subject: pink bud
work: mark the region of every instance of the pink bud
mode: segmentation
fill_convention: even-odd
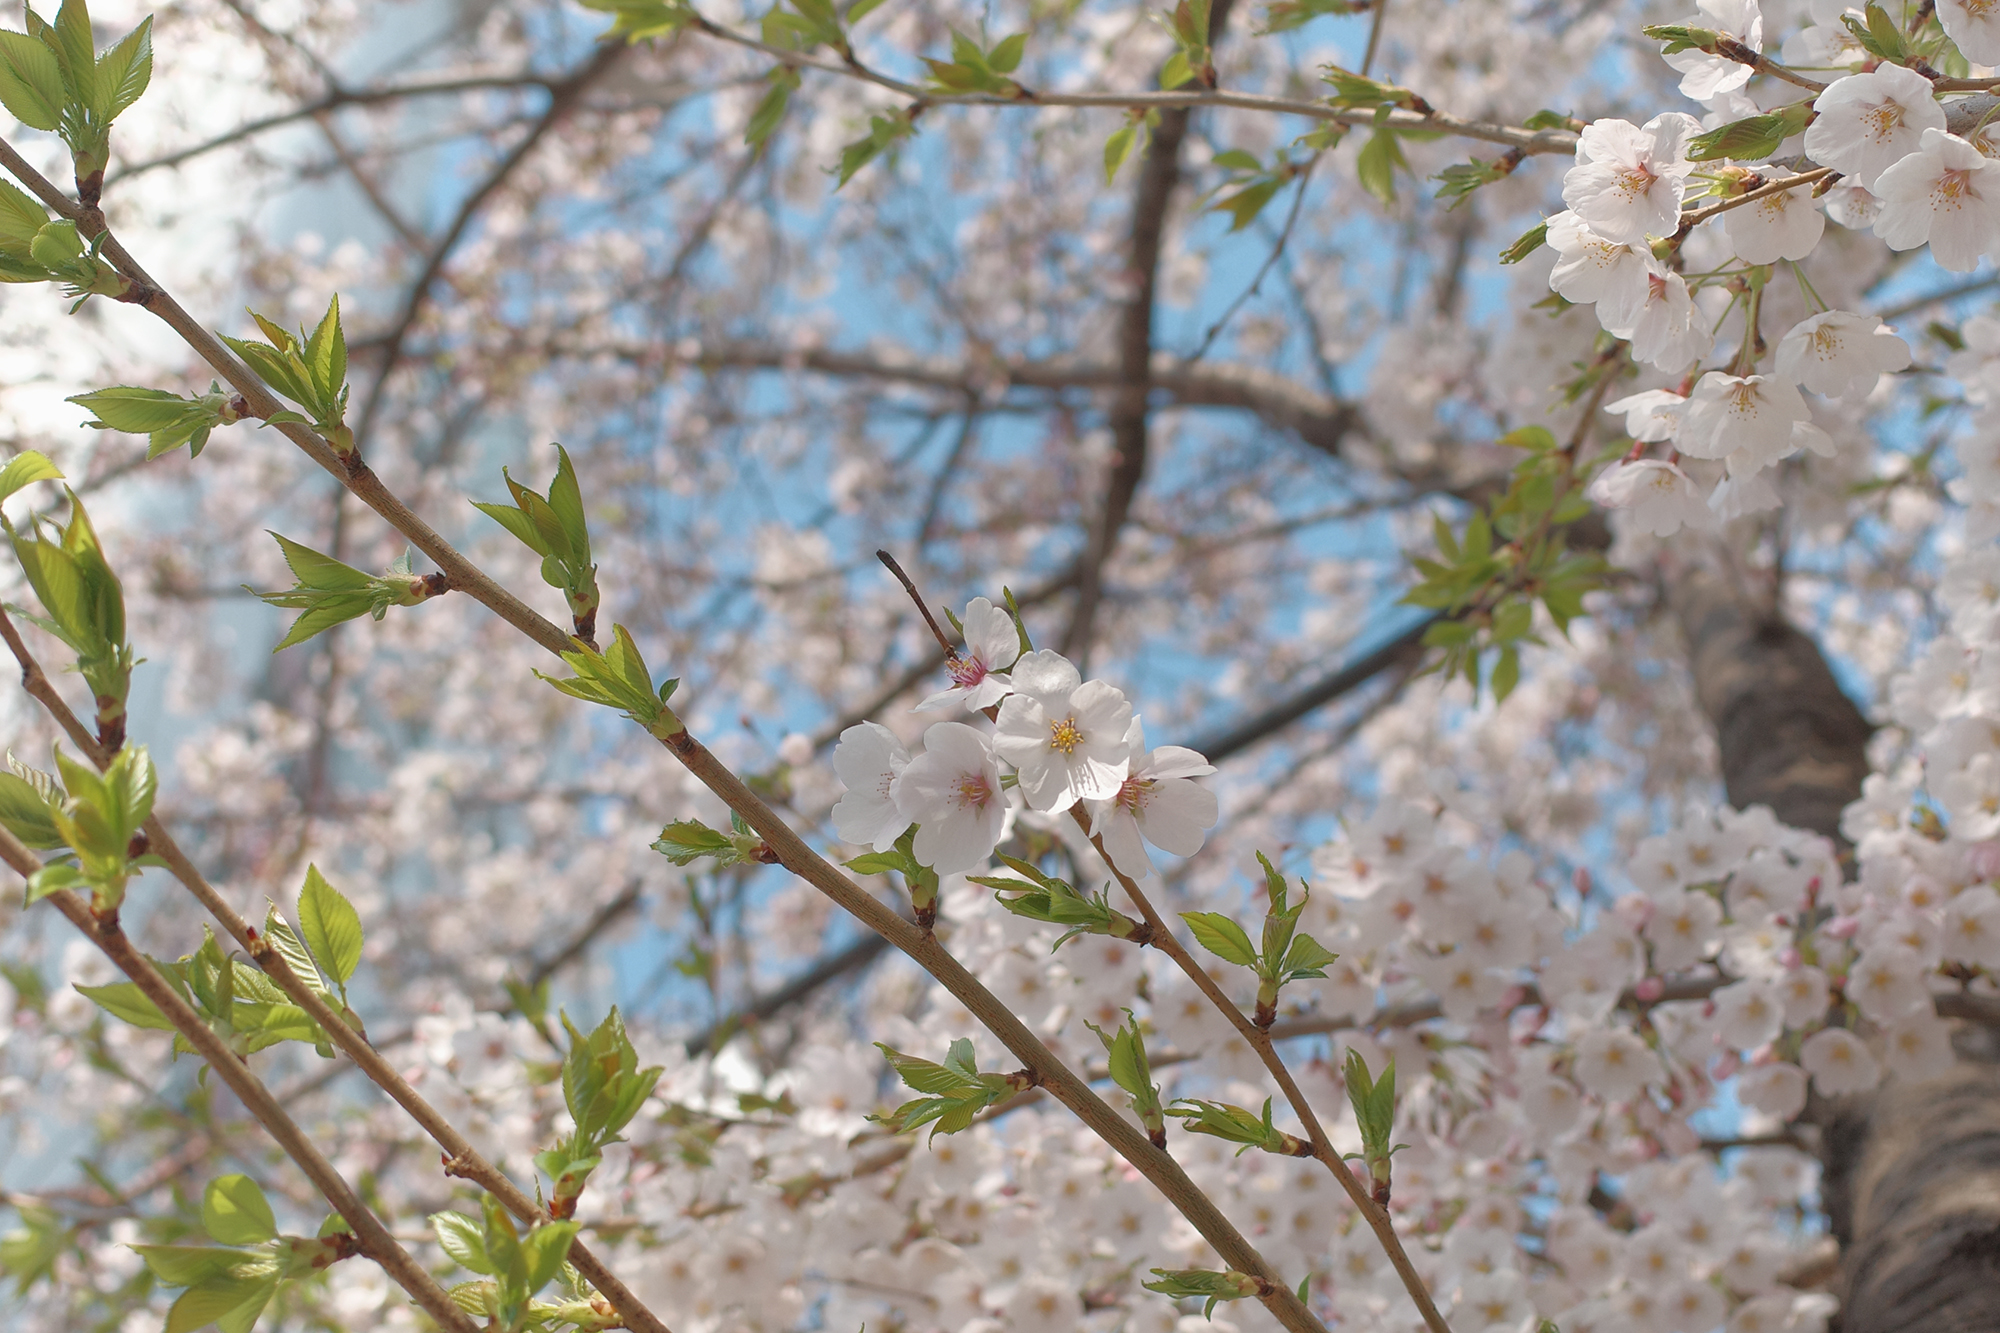
[[[1675,1118],[1663,1125],[1659,1132],[1660,1142],[1669,1155],[1680,1157],[1694,1152],[1700,1147],[1700,1139],[1685,1121]]]
[[[1640,1001],[1648,1003],[1656,1002],[1665,994],[1665,980],[1657,975],[1650,975],[1641,979],[1634,987],[1634,994]]]
[[[1588,897],[1592,889],[1592,879],[1588,868],[1579,866],[1573,873],[1572,880],[1573,887],[1578,894],[1583,897]]]
[[[1982,881],[2000,878],[2000,839],[1990,839],[1975,844],[1969,849],[1967,864],[1975,878]]]
[[[1741,1062],[1736,1052],[1732,1051],[1727,1051],[1716,1060],[1713,1069],[1713,1077],[1717,1080],[1723,1080],[1732,1076],[1738,1071]]]
[[[1831,939],[1850,940],[1858,933],[1860,922],[1857,916],[1843,914],[1833,918],[1821,927],[1821,932]]]
[[[1778,957],[1781,966],[1787,970],[1795,970],[1803,965],[1803,958],[1799,950],[1794,947],[1783,950]]]

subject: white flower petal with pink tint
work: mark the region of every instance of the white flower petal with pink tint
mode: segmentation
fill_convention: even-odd
[[[1700,130],[1699,122],[1684,113],[1661,113],[1640,128],[1620,119],[1601,119],[1585,127],[1579,137],[1575,164],[1564,177],[1563,201],[1595,234],[1615,244],[1642,244],[1648,236],[1670,235],[1676,230],[1690,166],[1685,156],[1687,140]]]
[[[1001,703],[993,745],[1000,756],[1016,768],[1020,789],[1031,809],[1058,813],[1080,800],[1109,800],[1117,794],[1131,767],[1126,736],[1132,720],[1132,706],[1122,693],[1102,681],[1081,682],[1076,667],[1051,649],[1023,655],[1011,671],[1014,692]]]
[[[1814,1083],[1823,1096],[1837,1096],[1871,1090],[1880,1080],[1880,1068],[1875,1058],[1862,1041],[1846,1029],[1826,1028],[1805,1039],[1800,1051],[1800,1062],[1811,1075]]]
[[[2000,62],[2000,7],[1991,0],[1938,0],[1934,10],[1947,35],[1970,62],[1990,66]]]
[[[1799,187],[1775,192],[1729,210],[1722,217],[1724,231],[1737,257],[1748,264],[1765,264],[1806,258],[1820,242],[1826,221],[1807,188]]]
[[[1956,1064],[1949,1026],[1932,1012],[1921,1012],[1887,1027],[1883,1034],[1883,1063],[1890,1074],[1905,1081],[1916,1082],[1935,1078],[1949,1071]]]
[[[1776,356],[1776,373],[1828,398],[1864,393],[1873,388],[1881,375],[1905,369],[1912,359],[1908,344],[1877,318],[1834,309],[1801,321],[1780,340]]]
[[[1626,509],[1638,530],[1656,536],[1669,536],[1685,527],[1707,527],[1710,515],[1692,480],[1675,465],[1658,460],[1645,459],[1615,463],[1593,479],[1586,496],[1606,509]]]
[[[1215,793],[1193,780],[1216,771],[1199,753],[1185,747],[1165,746],[1150,752],[1145,749],[1142,722],[1134,717],[1129,731],[1130,771],[1113,798],[1088,802],[1092,832],[1100,836],[1113,866],[1132,880],[1148,878],[1153,868],[1145,842],[1177,856],[1190,856],[1201,849],[1207,832],[1219,820],[1219,803]]]
[[[1679,274],[1663,271],[1649,273],[1644,298],[1638,309],[1631,313],[1627,331],[1622,335],[1630,339],[1633,358],[1670,374],[1680,374],[1706,354],[1713,344],[1713,335],[1706,321],[1699,319],[1686,283]]]
[[[1689,400],[1676,442],[1681,453],[1704,459],[1731,459],[1731,473],[1751,473],[1794,452],[1793,424],[1810,421],[1810,413],[1795,384],[1760,374],[1742,378],[1714,370],[1702,376]]]
[[[1608,413],[1625,415],[1624,431],[1635,441],[1649,443],[1671,440],[1678,429],[1686,400],[1683,396],[1666,390],[1655,389],[1643,391],[1607,404],[1603,410]]]
[[[1893,164],[1919,149],[1924,131],[1945,129],[1946,118],[1929,81],[1914,71],[1887,63],[1870,72],[1836,79],[1813,102],[1817,117],[1805,130],[1804,147],[1808,156],[1823,166],[1831,167],[1874,192],[1878,177]]]
[[[1625,1102],[1639,1096],[1648,1084],[1660,1081],[1665,1074],[1658,1058],[1642,1039],[1623,1029],[1589,1031],[1575,1042],[1574,1076],[1583,1087],[1608,1102]]]
[[[850,844],[867,845],[877,852],[888,851],[912,821],[902,816],[892,796],[892,785],[910,761],[909,753],[887,728],[875,722],[863,722],[842,731],[833,756],[833,768],[847,790],[830,811],[837,835]]]
[[[1775,1040],[1785,1025],[1782,998],[1771,983],[1745,979],[1723,987],[1713,994],[1715,1031],[1726,1046],[1744,1052],[1752,1051]]]
[[[914,711],[937,711],[962,706],[969,711],[981,711],[1002,701],[1012,686],[1005,671],[1021,653],[1018,630],[1008,612],[983,597],[970,601],[961,620],[965,648],[946,664],[954,685],[918,703]]]
[[[1591,230],[1575,213],[1566,210],[1548,219],[1547,243],[1559,254],[1549,280],[1551,290],[1574,304],[1594,304],[1600,324],[1622,338],[1650,297],[1649,278],[1663,269],[1650,253],[1626,244],[1609,241]]]
[[[1745,87],[1753,71],[1748,65],[1693,48],[1662,56],[1666,63],[1683,74],[1680,92],[1694,101],[1706,102],[1717,95]],[[1699,15],[1689,21],[1697,26],[1718,31],[1755,51],[1762,51],[1763,23],[1757,0],[1698,0]]]
[[[1871,187],[1882,204],[1873,229],[1892,250],[1910,250],[1928,243],[1933,260],[1948,271],[1967,272],[1976,267],[1981,257],[2000,244],[2000,167],[1965,140],[1938,129],[1924,129],[1918,150],[1885,169]]]
[[[943,875],[969,872],[986,863],[1003,832],[1007,807],[999,768],[989,741],[982,732],[964,723],[940,722],[925,731],[925,752],[911,760],[892,784],[892,795],[905,822],[919,825],[914,844],[915,859]]]
[[[1746,1068],[1738,1075],[1737,1094],[1740,1101],[1758,1111],[1788,1122],[1803,1111],[1807,1098],[1807,1075],[1798,1065],[1782,1062],[1776,1062]]]

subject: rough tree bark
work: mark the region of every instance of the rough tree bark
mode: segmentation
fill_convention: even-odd
[[[2000,1329],[2000,1070],[1993,1067],[1993,1033],[1973,1027],[1956,1038],[1965,1062],[1946,1077],[1919,1084],[1892,1083],[1874,1095],[1814,1104],[1824,1173],[1822,1193],[1843,1260],[1837,1333],[1966,1333]],[[1698,568],[1677,573],[1669,582],[1669,601],[1684,636],[1698,700],[1715,729],[1728,796],[1733,805],[1768,804],[1784,822],[1840,840],[1839,811],[1860,793],[1870,726],[1843,692],[1814,642],[1724,574]]]

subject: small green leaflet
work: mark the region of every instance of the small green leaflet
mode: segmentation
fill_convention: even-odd
[[[299,894],[298,911],[300,936],[327,974],[342,990],[355,973],[362,955],[364,936],[359,914],[349,901],[325,880],[315,865],[309,865],[305,881]]]

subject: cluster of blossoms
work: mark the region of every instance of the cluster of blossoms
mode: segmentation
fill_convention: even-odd
[[[923,701],[918,711],[965,711],[990,717],[991,731],[962,721],[940,721],[926,728],[923,752],[914,757],[885,725],[865,721],[843,732],[832,762],[847,791],[831,812],[836,830],[848,842],[887,851],[914,825],[916,861],[944,876],[971,872],[987,864],[1018,809],[1054,816],[1081,804],[1117,871],[1136,881],[1153,873],[1146,843],[1181,857],[1197,853],[1220,811],[1214,794],[1192,779],[1215,772],[1198,753],[1180,746],[1147,749],[1141,721],[1122,692],[1100,680],[1083,681],[1075,665],[1052,650],[1026,651],[1013,617],[984,598],[976,598],[961,619],[967,648],[949,662],[954,686]]]
[[[1769,362],[1759,318],[1774,266],[1804,260],[1822,243],[1827,218],[1852,231],[1870,230],[1894,251],[1924,247],[1945,270],[1968,271],[2000,245],[2000,166],[1984,100],[1942,100],[1931,71],[1879,59],[1858,45],[1841,4],[1813,5],[1813,23],[1785,43],[1786,56],[1815,69],[1853,70],[1832,80],[1809,102],[1767,112],[1742,91],[1753,69],[1743,59],[1694,49],[1667,57],[1683,73],[1682,92],[1706,105],[1705,119],[1668,111],[1639,126],[1609,118],[1584,127],[1562,189],[1566,210],[1548,220],[1547,241],[1558,253],[1549,286],[1566,301],[1593,304],[1599,324],[1670,383],[1609,403],[1636,444],[1629,455],[1597,476],[1590,494],[1602,505],[1627,511],[1635,528],[1659,536],[1778,506],[1773,467],[1802,450],[1829,456],[1836,446],[1814,418],[1809,392],[1851,414],[1886,375],[1910,366],[1910,347],[1879,319],[1826,306],[1798,275],[1810,314],[1774,340]],[[1763,21],[1754,0],[1701,0],[1700,29],[1732,42],[1737,56],[1762,49]],[[1969,61],[2000,57],[2000,45],[1984,6],[1938,5],[1943,30]],[[1790,116],[1792,150],[1765,138],[1756,166],[1718,158],[1702,130],[1721,132]],[[1703,365],[1732,309],[1742,311],[1743,336],[1721,365]],[[1700,241],[1706,272],[1683,277],[1683,249],[1714,219],[1722,235]],[[1671,446],[1664,458],[1646,456],[1653,444]],[[1686,459],[1721,465],[1707,473]],[[1701,478],[1715,483],[1704,499]]]

